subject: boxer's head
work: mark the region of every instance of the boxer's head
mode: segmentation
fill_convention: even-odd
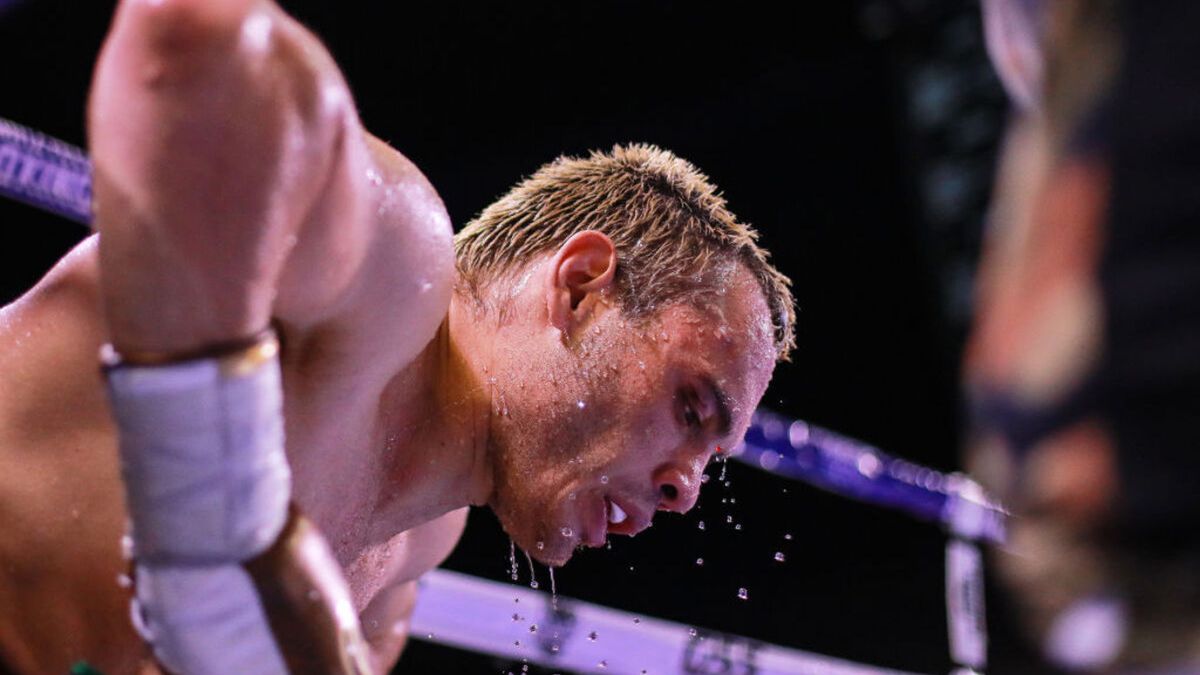
[[[776,360],[785,358],[794,341],[792,300],[787,280],[769,264],[753,230],[737,222],[708,182],[692,165],[654,146],[630,146],[584,159],[562,158],[546,166],[487,209],[460,233],[456,242],[460,280],[459,301],[487,328],[492,343],[487,380],[494,401],[488,437],[496,487],[489,502],[516,543],[546,563],[562,564],[577,544],[602,543],[606,531],[629,535],[647,524],[657,508],[684,512],[695,502],[702,469],[717,447],[737,443],[769,381]]]

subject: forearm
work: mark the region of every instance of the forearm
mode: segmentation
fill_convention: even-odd
[[[180,352],[251,335],[268,324],[279,275],[313,200],[328,175],[347,106],[327,94],[326,74],[294,49],[284,18],[272,4],[253,0],[127,0],[121,5],[97,67],[89,109],[89,133],[95,166],[95,222],[99,232],[105,308],[113,345],[121,352]]]

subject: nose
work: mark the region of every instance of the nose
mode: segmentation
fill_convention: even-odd
[[[660,468],[654,473],[653,478],[659,497],[658,509],[682,514],[693,508],[698,498],[701,483],[700,474],[704,468],[702,463],[698,471],[694,466],[685,471],[677,465],[668,465]]]

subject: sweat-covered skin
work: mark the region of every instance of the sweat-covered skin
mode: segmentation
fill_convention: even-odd
[[[529,182],[543,199],[575,203],[595,220],[564,216],[539,240],[512,195],[499,202],[512,219],[480,218],[453,243],[449,218],[433,187],[405,157],[363,132],[342,78],[317,40],[271,4],[252,0],[125,0],[98,63],[89,113],[99,232],[68,253],[33,289],[0,313],[0,609],[0,672],[63,672],[82,659],[110,674],[157,670],[128,622],[128,591],[117,579],[128,570],[119,543],[127,519],[117,462],[117,439],[98,369],[98,348],[108,341],[121,351],[179,352],[253,334],[270,323],[280,334],[288,460],[293,473],[293,500],[327,537],[344,571],[379,673],[391,668],[403,646],[417,578],[445,558],[462,532],[467,505],[491,505],[516,542],[545,564],[563,564],[576,546],[644,528],[656,509],[684,511],[694,503],[701,470],[716,448],[737,442],[791,338],[791,296],[746,227],[736,223],[695,168],[664,151],[640,145],[560,165],[585,177],[539,172]],[[484,232],[496,235],[483,251],[518,251],[484,275],[462,271],[481,253],[463,242]],[[657,281],[643,260],[677,262]],[[504,239],[540,243],[529,251],[502,244]],[[540,203],[525,208],[542,216],[556,211]]]

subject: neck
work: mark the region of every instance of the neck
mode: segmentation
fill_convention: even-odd
[[[385,468],[385,481],[371,520],[378,536],[388,537],[462,507],[487,504],[492,490],[492,472],[488,448],[488,429],[493,406],[486,374],[490,355],[487,344],[475,339],[471,317],[464,317],[457,297],[436,335],[414,362],[393,377],[381,396],[380,413],[385,451],[391,465]]]

